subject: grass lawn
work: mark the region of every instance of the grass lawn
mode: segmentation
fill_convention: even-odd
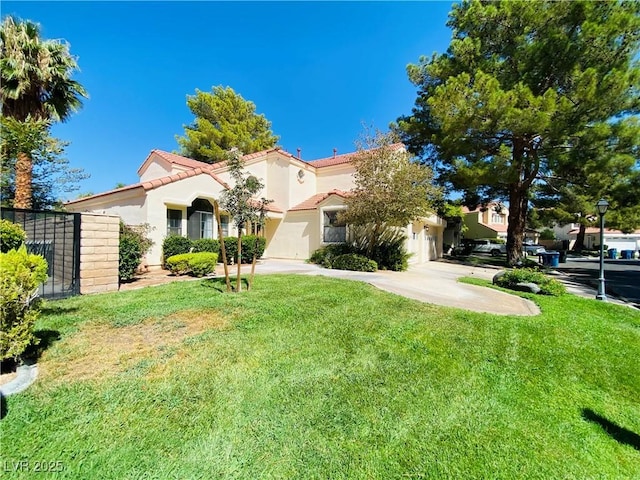
[[[222,294],[216,281],[184,282],[122,293],[80,297],[49,303],[38,326],[41,336],[51,341],[40,360],[40,379],[24,393],[6,398],[6,416],[0,423],[5,478],[34,478],[34,461],[62,462],[64,470],[55,477],[80,479],[435,478],[545,479],[640,478],[640,312],[627,308],[576,297],[534,297],[544,313],[534,317],[495,316],[424,304],[377,290],[365,284],[322,277],[274,275],[257,277],[253,291],[239,295]],[[19,460],[30,461],[29,468],[10,472]]]

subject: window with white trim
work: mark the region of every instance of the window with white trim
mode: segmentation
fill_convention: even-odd
[[[182,211],[174,209],[167,209],[167,235],[175,234],[176,235],[182,235]]]

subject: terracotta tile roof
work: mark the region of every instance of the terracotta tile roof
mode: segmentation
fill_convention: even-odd
[[[214,165],[208,163],[195,160],[190,158],[156,149],[155,149],[150,153],[154,153],[161,157],[167,161],[173,164],[177,164],[185,167],[192,168],[210,168]]]
[[[327,198],[332,195],[337,195],[345,199],[349,194],[346,192],[339,190],[335,189],[329,192],[317,194],[309,198],[297,205],[288,210],[293,211],[312,210],[316,209],[318,204]]]
[[[625,235],[619,230],[604,228],[604,234],[617,235]],[[600,234],[600,229],[596,227],[589,227],[585,229],[585,234]],[[579,229],[573,229],[568,232],[570,234],[577,234],[579,231]],[[640,235],[640,229],[639,229],[627,235]]]
[[[327,167],[341,164],[350,163],[354,157],[359,152],[351,152],[349,153],[343,154],[311,161],[307,161],[305,162],[317,168]],[[396,143],[389,146],[394,149],[399,149],[405,146],[401,143]]]
[[[130,190],[134,190],[139,188],[143,188],[143,186],[140,182],[135,184],[132,184],[127,186],[111,190],[97,194],[84,197],[69,201],[65,202],[64,201],[64,205],[68,205],[78,203],[84,201],[88,199],[93,199],[105,196]]]
[[[141,188],[145,191],[151,190],[177,181],[203,174],[207,174],[225,188],[229,189],[229,185],[223,181],[207,167],[205,168],[196,168],[171,175],[151,180],[146,182],[138,183],[90,196],[66,202],[64,204],[72,204],[81,202],[89,199],[93,199],[119,192]]]

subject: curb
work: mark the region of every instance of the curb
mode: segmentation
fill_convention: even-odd
[[[12,381],[0,386],[0,395],[5,396],[5,397],[10,395],[19,393],[25,390],[34,383],[38,375],[38,366],[35,364],[27,364],[19,366],[16,370],[17,376]]]

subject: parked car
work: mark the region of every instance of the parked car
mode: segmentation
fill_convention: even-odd
[[[542,253],[546,253],[546,249],[543,245],[531,244],[526,244],[522,246],[524,251],[527,255],[538,255]]]
[[[488,253],[493,256],[497,256],[502,254],[506,254],[506,245],[503,243],[499,243],[494,239],[466,239],[462,241],[463,251],[465,254],[476,253]]]

